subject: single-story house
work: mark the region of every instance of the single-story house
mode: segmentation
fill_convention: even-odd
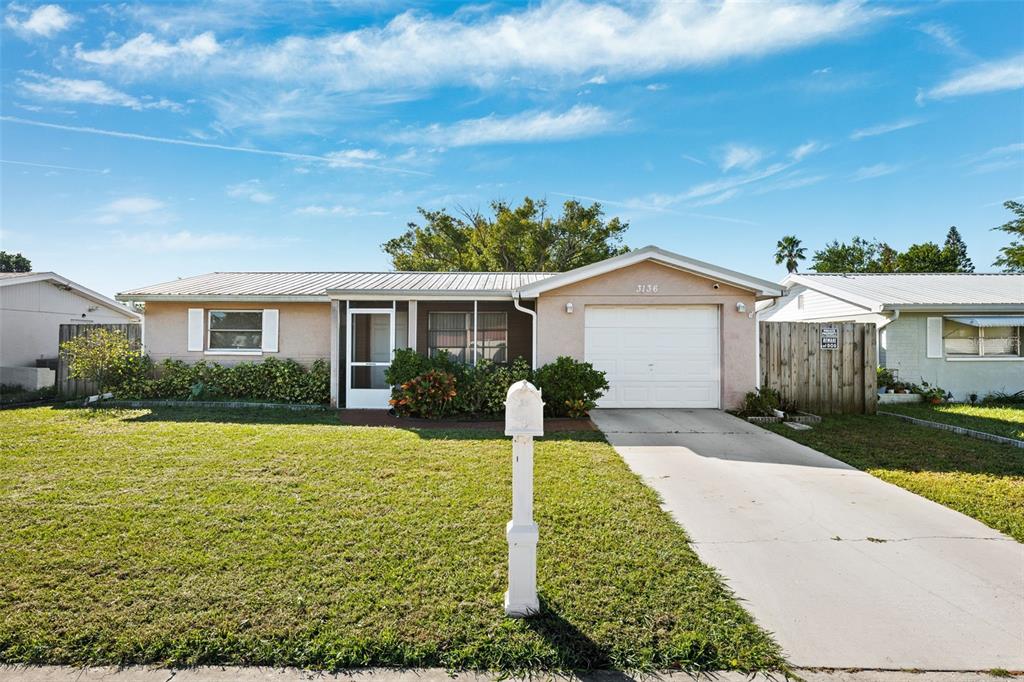
[[[319,358],[330,360],[332,405],[356,408],[387,408],[390,390],[383,377],[395,349],[407,347],[429,355],[444,350],[467,363],[488,359],[501,363],[521,356],[536,368],[564,355],[590,362],[606,373],[611,387],[599,404],[604,407],[735,407],[756,384],[757,346],[756,302],[782,295],[779,285],[651,246],[566,272],[217,272],[122,292],[117,299],[146,303],[144,347],[152,359],[211,360],[226,364],[265,357],[291,358],[307,364]]]
[[[59,328],[61,324],[114,324],[139,323],[143,316],[116,301],[53,272],[29,272],[25,273],[0,273],[0,384],[17,385],[32,390],[53,385],[55,377],[53,368],[37,367],[37,361],[57,359],[59,348]]]
[[[1013,392],[1024,390],[1024,274],[792,274],[783,281],[788,293],[773,304],[762,304],[761,319],[772,321],[847,321],[874,322],[878,327],[879,364],[896,372],[900,381],[920,384],[922,380],[951,392],[956,400],[967,400],[972,393],[980,397],[995,391]]]

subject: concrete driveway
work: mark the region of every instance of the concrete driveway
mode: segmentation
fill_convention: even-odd
[[[875,478],[816,451],[721,412],[710,410],[596,410],[591,417],[632,469],[663,497],[664,506],[688,532],[701,559],[718,569],[758,622],[775,633],[793,665],[805,667],[948,670],[1024,669],[1024,546],[968,517]]]

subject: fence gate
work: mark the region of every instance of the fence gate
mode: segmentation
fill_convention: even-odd
[[[142,325],[134,323],[126,324],[61,324],[59,328],[59,347],[65,342],[99,328],[115,331],[121,331],[134,344],[141,346],[142,334]],[[85,380],[68,378],[69,368],[63,353],[58,353],[58,360],[55,385],[58,394],[68,397],[75,397],[95,394],[98,390],[94,383]]]
[[[877,407],[877,345],[876,326],[871,323],[838,322],[832,323],[779,322],[760,322],[760,385],[778,390],[783,397],[796,403],[799,409],[816,414],[875,414]]]

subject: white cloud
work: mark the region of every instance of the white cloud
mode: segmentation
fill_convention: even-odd
[[[737,188],[733,188],[707,198],[692,202],[690,205],[696,207],[716,205],[720,204],[737,195],[741,191]]]
[[[67,29],[77,18],[58,5],[51,4],[38,6],[28,14],[28,9],[13,3],[8,6],[8,14],[5,18],[6,25],[23,36],[37,36],[48,38]]]
[[[381,211],[372,211],[345,205],[309,205],[295,210],[295,214],[311,216],[333,216],[346,217],[387,215],[387,212]]]
[[[265,204],[273,201],[275,196],[263,190],[259,179],[254,179],[228,186],[226,190],[227,195],[234,198],[243,198],[255,203]]]
[[[165,222],[170,218],[164,211],[166,204],[162,201],[145,196],[127,196],[110,202],[101,207],[95,222],[101,224],[115,224],[127,221],[138,223],[160,223]]]
[[[932,38],[943,48],[947,51],[959,55],[965,55],[967,52],[960,44],[958,39],[951,28],[938,22],[928,22],[917,26],[918,30]]]
[[[901,166],[885,163],[880,163],[860,168],[851,175],[852,181],[861,181],[881,177],[895,173],[902,169]]]
[[[652,92],[662,91],[668,88],[668,85],[663,83],[651,83],[646,86],[645,89]]]
[[[588,84],[602,85],[607,84],[608,81],[606,76],[602,74],[593,77],[584,82]]]
[[[754,147],[735,144],[731,144],[724,147],[720,164],[722,170],[727,171],[736,168],[747,170],[757,164],[764,156],[764,151]]]
[[[855,140],[882,135],[913,127],[925,122],[921,119],[903,119],[893,122],[880,124],[873,126],[856,130],[852,132],[849,136],[851,140]]]
[[[191,38],[170,42],[155,38],[151,33],[142,33],[115,48],[105,48],[94,50],[83,49],[80,43],[75,45],[75,55],[79,60],[96,66],[121,67],[131,70],[146,71],[173,63],[176,68],[192,64],[202,64],[222,49],[213,32],[206,32]]]
[[[755,57],[848,36],[893,14],[893,10],[851,2],[823,4],[788,1],[773,3],[724,2],[681,3],[670,0],[627,4],[604,2],[588,4],[574,0],[557,0],[502,13],[459,13],[443,18],[413,10],[400,14],[384,25],[314,36],[289,35],[269,45],[219,46],[211,32],[193,39],[194,43],[167,43],[144,33],[117,47],[76,51],[80,58],[96,65],[117,66],[148,72],[159,67],[176,68],[184,51],[209,59],[213,70],[274,81],[318,83],[336,92],[430,86],[453,83],[493,86],[532,76],[577,79],[598,70],[609,81],[627,76],[698,67],[744,57]]]
[[[794,161],[798,162],[810,155],[824,150],[826,146],[816,141],[809,141],[796,147],[790,152],[790,156]]]
[[[0,121],[51,129],[68,131],[100,136],[224,151],[277,157],[302,162],[312,162],[325,164],[329,167],[356,167],[408,174],[427,175],[420,171],[388,167],[366,163],[361,163],[345,158],[354,152],[365,157],[367,153],[363,150],[348,150],[325,155],[316,155],[303,153],[227,145],[174,138],[170,138],[84,126],[77,126],[45,122],[4,115],[0,115]]]
[[[50,101],[75,102],[109,106],[120,106],[136,110],[153,109],[180,111],[184,108],[178,103],[165,99],[140,98],[116,89],[99,80],[80,80],[29,73],[36,80],[30,81],[18,80],[18,85],[23,93],[34,98]]]
[[[607,131],[617,123],[616,118],[606,110],[596,106],[578,105],[562,113],[546,111],[529,111],[507,117],[492,115],[483,118],[462,120],[449,125],[434,124],[418,130],[407,131],[394,135],[392,139],[397,142],[424,143],[445,147],[455,147],[490,144],[546,141],[579,138]]]
[[[944,82],[918,95],[918,102],[970,95],[1024,88],[1024,54],[1002,60],[982,63],[978,65],[958,72]]]
[[[972,166],[970,175],[975,175],[1014,168],[1024,163],[1024,143],[1013,143],[993,148],[982,153],[974,155],[968,158],[965,163]]]
[[[379,161],[384,158],[382,154],[376,150],[362,149],[351,149],[332,152],[325,155],[328,160],[328,164],[332,167],[353,168],[368,167],[371,163]]]
[[[754,190],[753,194],[764,194],[776,191],[784,191],[796,189],[816,184],[826,179],[828,175],[803,176],[794,172],[776,182],[763,185]]]
[[[186,230],[174,232],[150,232],[114,233],[114,245],[127,249],[152,253],[181,252],[262,248],[280,245],[282,240],[269,240],[252,235],[224,233],[196,233]]]

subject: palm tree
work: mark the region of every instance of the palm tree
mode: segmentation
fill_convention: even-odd
[[[806,259],[806,249],[800,245],[803,243],[794,235],[787,235],[777,242],[777,249],[775,253],[775,264],[780,264],[785,263],[789,273],[794,273],[798,270],[799,262]]]

